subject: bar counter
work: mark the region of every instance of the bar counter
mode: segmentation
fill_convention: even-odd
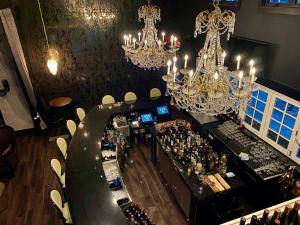
[[[155,106],[170,101],[164,97],[157,100],[139,101],[130,105],[123,103],[121,105],[110,108],[102,108],[96,106],[90,110],[83,121],[84,127],[78,128],[70,143],[68,151],[68,156],[66,162],[66,193],[72,219],[74,225],[128,225],[129,223],[126,218],[121,209],[115,201],[107,183],[102,165],[101,154],[99,144],[107,123],[114,114],[123,113],[133,111],[144,110],[155,107]]]

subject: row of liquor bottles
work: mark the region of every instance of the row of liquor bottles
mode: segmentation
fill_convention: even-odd
[[[240,225],[291,225],[300,225],[300,201],[295,202],[295,203],[293,207],[290,205],[286,206],[282,214],[280,209],[275,209],[272,215],[268,209],[265,209],[263,214],[261,218],[259,218],[255,215],[252,216],[251,219],[250,223],[246,223],[246,218],[242,217],[240,221]]]
[[[222,174],[226,174],[227,164],[227,156],[223,155],[219,156],[213,149],[206,139],[201,138],[199,134],[195,134],[190,128],[184,125],[178,125],[165,127],[160,135],[160,138],[163,144],[164,145],[171,150],[176,159],[187,173],[189,175],[196,173],[197,174],[201,174],[208,173],[214,171],[220,172]]]
[[[136,204],[131,203],[126,209],[125,212],[125,214],[130,222],[130,224],[135,225],[155,225],[149,218],[146,212],[142,209]]]

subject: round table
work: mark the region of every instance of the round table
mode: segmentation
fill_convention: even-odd
[[[72,98],[68,97],[58,97],[56,98],[55,98],[49,101],[49,106],[56,108],[58,108],[63,107],[68,105],[72,102]]]

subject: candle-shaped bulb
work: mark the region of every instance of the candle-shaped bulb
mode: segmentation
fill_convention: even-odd
[[[165,36],[165,32],[162,32],[162,40],[164,43]]]
[[[171,47],[173,47],[174,43],[174,36],[172,34],[171,39]]]
[[[127,35],[124,35],[125,46],[126,44],[127,46]]]
[[[216,73],[215,71],[214,78],[216,80],[217,80],[219,76],[217,71]]]
[[[244,72],[242,71],[240,71],[238,75],[239,79],[242,79],[244,75]]]
[[[136,40],[137,39],[133,38],[133,48],[135,48]]]
[[[140,43],[141,36],[141,32],[138,32],[138,40]]]
[[[237,70],[241,69],[240,68],[240,65],[241,57],[239,54],[236,59],[237,61]]]
[[[205,54],[204,57],[205,61],[208,57],[207,54]]]
[[[173,59],[174,63],[177,61],[177,57],[175,55]]]
[[[185,55],[184,60],[184,69],[188,68],[187,67],[187,62],[189,57],[187,56],[189,55]]]
[[[147,40],[144,41],[146,47],[147,44]]]
[[[250,66],[253,67],[255,62],[254,61],[252,58],[249,63]]]
[[[226,64],[225,63],[225,61],[226,55],[227,55],[225,51],[223,51],[222,58],[222,65]]]
[[[225,50],[222,55],[223,57],[224,58],[225,58],[227,54],[226,54]]]
[[[251,75],[251,83],[253,84],[255,80],[255,78],[256,68],[252,68]]]
[[[159,47],[161,47],[162,42],[161,41],[160,39],[158,42]]]
[[[168,67],[167,74],[170,74],[172,72],[170,70],[172,62],[171,60],[168,60],[167,65]]]
[[[192,78],[194,74],[193,70],[190,70],[189,75],[189,85],[192,86]]]

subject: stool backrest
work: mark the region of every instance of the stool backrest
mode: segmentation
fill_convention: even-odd
[[[161,97],[161,92],[158,88],[154,88],[150,90],[150,98],[157,98]]]
[[[69,131],[72,137],[73,135],[74,137],[74,135],[76,131],[76,127],[77,129],[76,123],[72,120],[67,120],[67,123],[66,124]]]
[[[56,190],[52,190],[50,193],[50,197],[52,201],[55,205],[60,211],[63,215],[64,214],[63,211],[63,206],[62,199],[60,193]]]
[[[115,102],[115,101],[114,97],[110,95],[107,95],[103,97],[102,100],[102,105],[107,105],[116,103]]]
[[[76,111],[76,113],[80,121],[83,121],[84,117],[85,119],[86,114],[84,109],[82,108],[77,108]]]
[[[65,160],[67,157],[67,143],[65,139],[60,137],[58,138],[57,138],[56,142],[58,147],[62,154]]]
[[[135,93],[133,92],[127,92],[124,97],[124,101],[127,102],[131,102],[132,100],[132,102],[137,100],[137,97]]]

